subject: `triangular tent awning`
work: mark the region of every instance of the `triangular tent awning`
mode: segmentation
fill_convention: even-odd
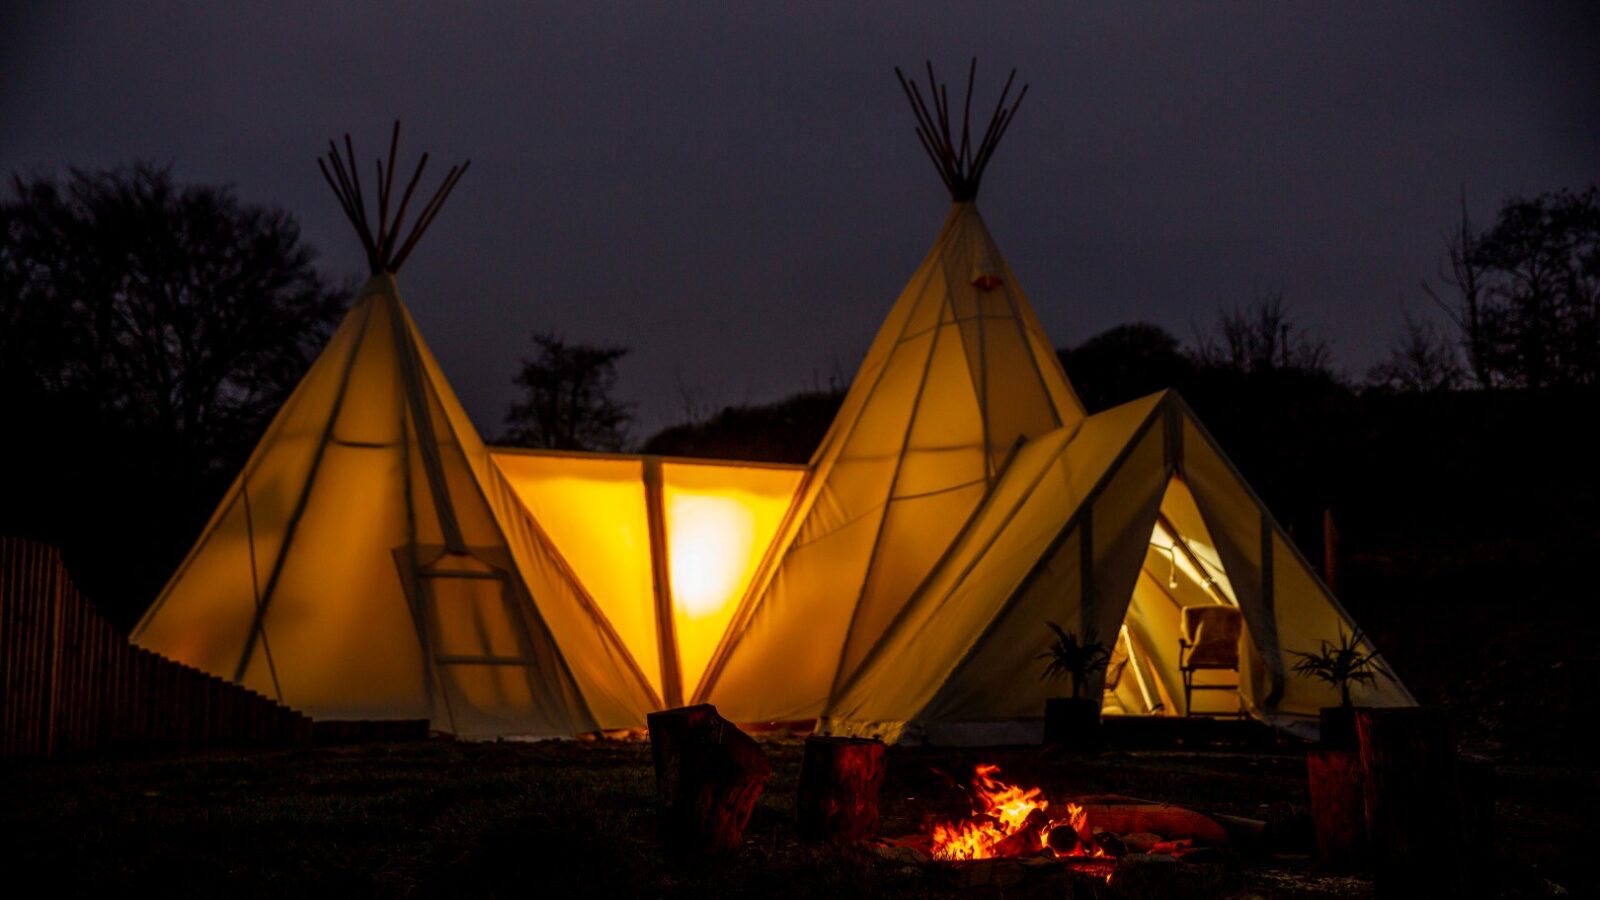
[[[492,458],[529,514],[539,523],[667,706],[678,706],[694,691],[737,606],[791,511],[806,469],[802,466],[555,451],[495,448]]]
[[[857,672],[830,702],[823,728],[832,732],[941,743],[1038,742],[1045,699],[1061,689],[1041,679],[1041,656],[1053,639],[1046,622],[1114,642],[1127,628],[1137,647],[1129,689],[1147,697],[1144,713],[1164,703],[1169,714],[1182,714],[1176,654],[1180,610],[1194,604],[1232,605],[1241,611],[1246,626],[1239,698],[1248,712],[1281,727],[1310,726],[1321,707],[1339,702],[1330,687],[1286,672],[1287,651],[1306,650],[1355,626],[1182,401],[1169,392],[1131,402],[1032,441],[1017,453],[1000,482],[951,550]],[[1356,688],[1358,701],[1370,705],[1410,705],[1414,701],[1399,683],[1382,680]]]

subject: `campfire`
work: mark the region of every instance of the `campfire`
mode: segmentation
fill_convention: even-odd
[[[1080,804],[1068,802],[1053,808],[1040,787],[1025,788],[999,779],[1000,767],[986,764],[976,766],[973,786],[974,807],[972,816],[960,821],[936,824],[932,831],[931,857],[942,860],[966,860],[1049,855],[1059,857],[1105,857],[1113,855],[1091,830],[1086,810]]]
[[[1203,864],[1220,861],[1220,848],[1229,843],[1229,832],[1214,818],[1179,806],[1111,794],[1050,798],[1042,787],[1027,787],[1004,779],[998,765],[976,765],[969,790],[972,813],[957,820],[931,820],[922,832],[897,838],[879,838],[877,853],[902,865],[939,867],[955,873],[962,884],[1004,886],[1035,874],[1068,869],[1077,876],[1102,879],[1146,877],[1140,874],[1179,862]]]

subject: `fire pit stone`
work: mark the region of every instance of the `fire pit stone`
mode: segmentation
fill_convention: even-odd
[[[922,851],[914,847],[898,843],[884,842],[877,842],[872,845],[872,850],[875,855],[887,861],[919,866],[928,864],[931,858]]]
[[[1004,888],[1013,886],[1023,881],[1028,874],[1022,862],[1014,859],[983,859],[971,861],[960,867],[958,877],[962,886],[970,888],[983,887],[993,887]]]
[[[1135,853],[1148,853],[1158,843],[1162,842],[1162,836],[1151,832],[1136,832],[1121,836],[1127,851]]]

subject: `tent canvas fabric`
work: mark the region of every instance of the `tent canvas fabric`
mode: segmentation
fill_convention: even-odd
[[[1039,741],[1045,700],[1060,690],[1039,677],[1051,637],[1046,621],[1120,645],[1132,668],[1107,700],[1114,712],[1184,714],[1176,649],[1183,607],[1204,603],[1232,605],[1242,612],[1246,630],[1238,698],[1248,712],[1280,727],[1309,734],[1321,707],[1339,702],[1332,687],[1285,672],[1285,651],[1314,650],[1321,640],[1355,627],[1181,399],[1169,392],[1137,400],[1041,437],[1022,448],[950,553],[919,590],[855,676],[830,701],[822,731],[946,745]],[[1359,702],[1380,707],[1415,703],[1399,682],[1381,681],[1355,687]],[[1103,673],[1089,687],[1091,697],[1103,690]]]
[[[136,644],[259,691],[318,718],[429,719],[437,729],[468,737],[562,736],[643,726],[646,712],[684,701],[712,701],[735,722],[819,719],[821,730],[935,744],[1038,740],[1044,699],[1056,689],[1038,678],[1051,620],[1116,647],[1115,678],[1103,693],[1107,713],[1184,715],[1176,638],[1184,608],[1207,603],[1238,607],[1244,623],[1237,702],[1248,713],[1285,728],[1304,728],[1333,691],[1286,672],[1286,655],[1355,627],[1177,395],[1163,393],[1087,417],[1017,282],[971,202],[959,202],[882,326],[822,443],[806,467],[485,447],[422,340],[389,274],[375,275],[270,426],[188,556],[133,633]],[[1357,686],[1361,703],[1411,704],[1400,683]]]
[[[554,736],[638,726],[659,701],[617,637],[496,468],[402,303],[391,274],[370,279],[328,344],[280,410],[182,565],[133,632],[134,642],[170,658],[235,681],[320,719],[429,719],[435,728],[465,736],[506,735]]]
[[[804,466],[560,451],[495,448],[491,456],[529,515],[539,522],[665,704],[678,707],[694,691],[741,598],[791,510],[806,470]]]
[[[725,714],[739,721],[807,719],[820,715],[834,686],[854,675],[863,658],[992,487],[1015,443],[1080,421],[1084,413],[1037,318],[972,201],[954,204],[931,250],[893,306],[865,356],[829,431],[814,454],[796,514],[717,651],[697,698],[715,703]]]

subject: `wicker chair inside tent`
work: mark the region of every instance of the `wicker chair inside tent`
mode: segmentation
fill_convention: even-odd
[[[1239,609],[1229,606],[1214,605],[1186,607],[1183,611],[1179,659],[1185,695],[1185,716],[1195,716],[1192,700],[1193,693],[1199,691],[1232,691],[1237,695],[1239,690],[1240,644],[1242,617]],[[1232,671],[1235,677],[1232,683],[1195,683],[1195,674],[1201,671]],[[1230,713],[1201,713],[1201,715],[1245,715],[1241,697],[1237,711]]]

